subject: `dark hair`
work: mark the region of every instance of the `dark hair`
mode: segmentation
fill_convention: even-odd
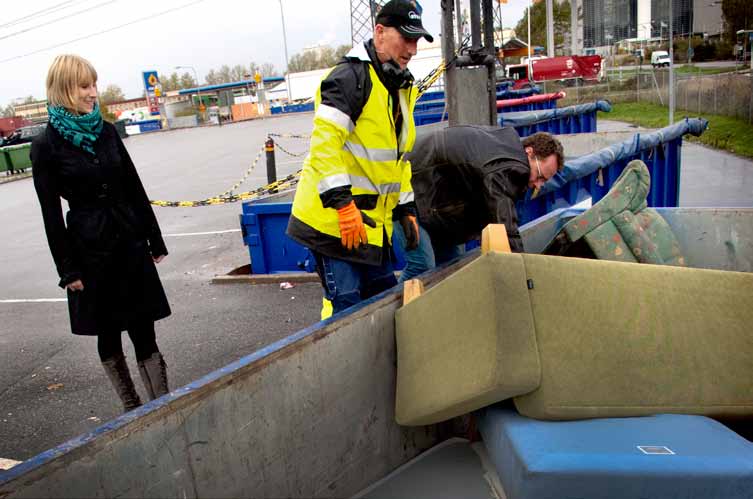
[[[523,139],[522,143],[524,147],[532,147],[535,156],[541,159],[547,158],[554,153],[557,157],[558,171],[561,171],[564,165],[564,156],[563,147],[559,140],[549,133],[543,132],[537,132]]]

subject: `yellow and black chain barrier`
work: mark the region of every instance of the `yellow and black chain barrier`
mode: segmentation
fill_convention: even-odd
[[[244,183],[266,150],[263,145],[256,157],[242,178],[228,190],[215,197],[194,201],[176,201],[150,200],[152,205],[163,207],[191,207],[217,205],[261,198],[293,187],[298,183],[301,172],[300,170],[274,182],[251,191],[234,194],[233,193],[240,185]],[[462,49],[466,47],[469,37],[467,37],[454,57],[447,63],[443,62],[424,78],[416,83],[419,97],[428,90],[454,61]],[[300,134],[283,134],[269,133],[268,137],[303,139],[309,139],[310,135]],[[275,142],[276,148],[293,157],[301,157],[309,152],[296,153],[290,152]]]

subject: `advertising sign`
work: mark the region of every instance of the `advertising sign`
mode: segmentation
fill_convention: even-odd
[[[152,71],[143,71],[142,75],[147,102],[151,115],[160,115],[157,91],[161,88],[157,71],[150,70]]]

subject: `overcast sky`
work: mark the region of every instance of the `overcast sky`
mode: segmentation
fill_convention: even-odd
[[[54,56],[61,53],[76,53],[90,60],[98,71],[100,90],[111,84],[119,84],[128,98],[138,97],[142,93],[141,70],[155,70],[169,75],[177,65],[194,66],[201,81],[209,70],[226,65],[272,62],[280,71],[285,67],[279,0],[97,0],[9,0],[0,2],[0,105],[4,106],[14,99],[31,95],[44,99],[46,72]],[[307,46],[324,43],[334,46],[350,43],[350,0],[283,0],[289,57]],[[441,17],[440,0],[420,0],[424,13],[424,25],[432,34],[439,35]],[[515,26],[529,0],[510,0],[503,7],[504,27]]]

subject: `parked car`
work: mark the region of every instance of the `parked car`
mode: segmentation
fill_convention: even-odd
[[[47,123],[43,123],[41,124],[33,125],[22,127],[16,130],[10,135],[6,137],[3,146],[16,145],[31,142],[33,138],[46,130]]]
[[[669,55],[667,51],[654,51],[651,55],[651,63],[654,68],[661,67],[670,67],[670,59]]]

